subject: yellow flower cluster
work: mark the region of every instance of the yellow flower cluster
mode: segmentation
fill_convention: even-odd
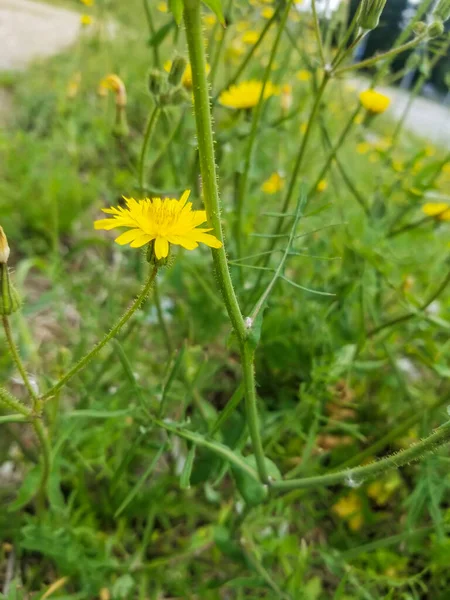
[[[364,91],[359,94],[359,98],[362,105],[369,113],[376,114],[380,114],[386,111],[390,104],[390,100],[387,96],[372,89],[369,89]]]
[[[422,212],[426,215],[431,217],[435,217],[440,220],[446,221],[450,221],[450,205],[446,203],[440,202],[432,203],[434,202],[425,203],[422,207]]]
[[[223,91],[220,95],[219,100],[222,105],[230,108],[241,109],[247,109],[255,107],[258,103],[262,91],[263,85],[261,81],[254,80],[250,80],[232,86],[227,90]],[[263,98],[264,100],[279,93],[278,88],[268,81],[265,87]]]

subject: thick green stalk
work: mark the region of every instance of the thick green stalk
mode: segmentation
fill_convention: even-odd
[[[98,342],[90,352],[86,355],[43,396],[41,400],[47,400],[60,390],[66,384],[93,359],[104,346],[114,337],[118,334],[120,330],[138,309],[147,297],[155,279],[157,272],[156,265],[152,270],[141,292],[131,305],[111,329],[109,333],[104,336],[102,340]]]
[[[159,117],[161,112],[161,108],[156,105],[153,110],[148,120],[144,136],[140,157],[138,170],[139,180],[139,187],[142,194],[146,186],[144,170],[145,170],[145,161],[150,140],[157,121]]]
[[[253,352],[250,348],[246,328],[230,275],[220,217],[220,203],[215,160],[210,101],[206,76],[206,63],[202,29],[200,0],[185,0],[184,16],[190,63],[192,68],[194,103],[200,165],[203,187],[204,202],[209,223],[215,235],[222,243],[222,247],[212,251],[218,281],[230,320],[239,342],[244,380],[248,424],[259,475],[262,481],[268,480],[257,417],[256,396],[253,361]]]
[[[440,446],[450,441],[450,422],[447,422],[426,438],[420,442],[411,446],[405,450],[365,466],[358,467],[324,475],[304,478],[281,481],[271,481],[271,487],[276,491],[286,491],[321,486],[328,486],[340,484],[346,484],[350,487],[356,487],[365,481],[381,475],[387,471],[394,468],[398,468],[418,459]]]

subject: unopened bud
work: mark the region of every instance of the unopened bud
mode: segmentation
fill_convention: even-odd
[[[358,26],[363,30],[368,31],[375,29],[379,23],[380,17],[385,6],[387,0],[361,0],[358,10],[357,21]]]
[[[150,93],[156,97],[158,97],[165,88],[166,79],[164,74],[158,70],[152,69],[149,74],[148,79],[148,85]]]
[[[170,259],[170,243],[169,246],[169,252],[167,257],[158,259],[155,252],[155,242],[153,239],[148,246],[146,257],[148,263],[157,267],[162,267],[167,265]]]
[[[0,225],[0,263],[4,263],[6,264],[8,260],[10,252],[10,250],[6,236],[2,227]]]
[[[20,298],[16,290],[10,280],[10,274],[6,263],[2,262],[0,265],[0,315],[7,316],[17,311],[20,307]]]
[[[179,87],[168,93],[162,96],[161,97],[161,105],[171,105],[173,106],[178,105],[185,103],[189,101],[189,95],[183,88]]]
[[[116,121],[113,130],[114,135],[118,137],[127,137],[129,134],[129,130],[125,108],[117,105],[116,114]]]
[[[430,38],[434,38],[438,37],[444,33],[444,25],[442,21],[441,20],[437,20],[430,24],[427,31],[428,35]]]
[[[443,23],[450,19],[450,0],[439,0],[436,6],[433,11],[432,16],[439,20]]]
[[[102,79],[99,85],[98,93],[102,96],[106,96],[108,89],[114,92],[116,96],[116,102],[117,106],[126,106],[127,101],[126,88],[124,83],[120,77],[115,74],[110,74]]]
[[[420,36],[426,33],[428,28],[427,24],[423,21],[419,21],[414,25],[413,30],[414,34],[418,36]]]
[[[182,80],[187,65],[187,61],[181,56],[177,56],[171,63],[170,71],[168,77],[168,82],[172,85],[179,86]]]

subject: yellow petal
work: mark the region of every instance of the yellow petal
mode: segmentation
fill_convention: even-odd
[[[190,190],[186,190],[182,195],[179,201],[180,205],[183,206],[185,205],[190,195]]]
[[[201,233],[195,236],[196,241],[203,243],[208,246],[211,247],[216,248],[220,248],[222,247],[222,243],[214,236],[210,234]]]
[[[134,229],[124,232],[116,238],[114,241],[120,245],[124,245],[129,243],[135,240],[137,237],[142,235],[142,231],[139,229]]]
[[[130,246],[134,248],[138,248],[143,246],[148,243],[153,239],[151,235],[147,234],[141,233],[141,235],[135,238],[133,242],[130,243]]]
[[[168,256],[169,248],[169,243],[167,239],[161,237],[157,237],[155,241],[155,254],[157,259],[165,258]]]
[[[121,226],[113,219],[102,219],[94,222],[94,228],[97,230],[110,230],[119,226]]]

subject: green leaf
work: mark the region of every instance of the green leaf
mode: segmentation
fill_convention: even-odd
[[[189,449],[183,469],[181,474],[180,481],[180,489],[188,489],[191,487],[190,480],[196,452],[196,447],[193,443]]]
[[[183,11],[183,1],[181,0],[169,0],[168,3],[169,10],[173,15],[177,25],[180,25],[182,19]]]
[[[225,22],[224,15],[223,13],[221,0],[203,0],[204,4],[210,8],[218,18],[220,22],[223,26],[225,26]]]
[[[239,491],[248,506],[256,506],[266,500],[268,496],[268,488],[258,480],[256,480],[234,464],[230,466]],[[270,459],[266,458],[265,459],[266,468],[269,476],[276,480],[281,479],[281,475],[276,465]],[[250,455],[243,458],[243,459],[247,465],[256,470],[256,460],[254,455]]]
[[[148,45],[152,47],[158,47],[162,43],[169,33],[171,29],[175,26],[175,21],[170,21],[157,30],[154,35],[151,36],[148,41]]]
[[[16,500],[9,505],[8,510],[10,512],[16,511],[27,505],[35,495],[39,486],[41,478],[41,471],[38,465],[28,472],[19,490]]]
[[[216,544],[220,551],[225,555],[235,560],[244,561],[244,554],[242,550],[237,541],[233,539],[230,531],[224,525],[219,525],[214,528],[213,536]]]

